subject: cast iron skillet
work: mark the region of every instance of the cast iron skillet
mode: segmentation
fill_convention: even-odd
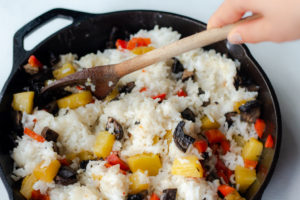
[[[10,76],[5,84],[0,96],[0,117],[1,127],[0,132],[1,136],[0,145],[0,175],[9,194],[10,200],[15,199],[25,199],[19,194],[20,182],[15,183],[10,177],[13,167],[13,162],[9,155],[14,145],[13,141],[16,136],[14,126],[10,117],[12,96],[13,93],[22,91],[23,88],[29,84],[29,76],[23,71],[22,67],[27,61],[28,57],[32,54],[36,55],[44,64],[50,66],[50,55],[56,55],[72,52],[81,56],[91,52],[105,49],[112,29],[117,26],[118,30],[115,34],[115,38],[124,38],[128,37],[128,33],[134,33],[141,29],[151,29],[156,25],[167,27],[171,27],[180,33],[183,37],[204,30],[206,26],[204,23],[187,17],[165,12],[157,11],[138,10],[115,12],[103,14],[92,14],[63,9],[53,9],[43,14],[22,27],[14,36],[13,63],[13,68]],[[279,107],[276,96],[269,80],[259,65],[251,55],[245,45],[231,45],[227,41],[223,41],[205,48],[208,49],[213,49],[241,62],[241,72],[252,78],[254,82],[260,86],[259,100],[263,101],[262,118],[267,122],[267,128],[266,132],[272,134],[276,146],[272,149],[264,149],[262,158],[257,168],[257,180],[251,187],[244,196],[248,199],[260,199],[273,173],[279,154],[281,139],[281,120]],[[50,36],[30,51],[25,51],[23,45],[23,40],[25,36],[50,20],[57,17],[67,18],[73,20],[72,24],[59,31]],[[265,141],[267,133],[262,140]]]

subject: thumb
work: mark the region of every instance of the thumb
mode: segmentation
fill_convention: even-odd
[[[240,24],[232,30],[229,34],[227,38],[229,42],[234,44],[247,43],[256,43],[268,40],[271,36],[270,34],[269,27],[265,21],[264,19],[255,19],[257,20],[253,20],[245,22],[241,24]]]

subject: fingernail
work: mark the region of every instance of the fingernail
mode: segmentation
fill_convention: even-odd
[[[239,33],[235,32],[235,33],[229,35],[228,39],[230,43],[234,44],[238,44],[243,43],[241,35]]]

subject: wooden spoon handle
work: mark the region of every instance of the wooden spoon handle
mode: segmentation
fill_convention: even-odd
[[[131,59],[125,61],[121,63],[115,65],[115,72],[121,77],[125,75],[160,61],[165,60],[191,50],[205,46],[226,39],[229,32],[237,25],[243,22],[256,19],[260,17],[260,15],[253,15],[243,19],[237,22],[220,28],[216,28],[200,32],[184,38],[162,47],[151,51],[142,55],[137,56]]]

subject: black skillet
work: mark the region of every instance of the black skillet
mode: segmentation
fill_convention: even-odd
[[[1,127],[0,132],[1,136],[0,145],[0,176],[3,181],[9,196],[9,200],[18,199],[25,199],[19,194],[20,182],[14,182],[11,177],[11,173],[13,168],[13,162],[9,155],[14,146],[13,140],[20,132],[17,131],[12,119],[10,118],[11,108],[12,94],[24,90],[24,87],[31,84],[31,77],[23,71],[22,66],[27,63],[28,57],[33,54],[37,56],[43,64],[49,65],[57,55],[71,52],[76,53],[79,57],[88,53],[103,50],[117,38],[125,38],[141,29],[151,29],[156,25],[163,27],[171,27],[178,32],[184,37],[195,33],[204,30],[206,25],[199,21],[183,16],[165,12],[157,11],[138,10],[114,12],[103,14],[92,14],[63,9],[53,9],[43,14],[22,27],[14,36],[13,59],[13,69],[1,92],[0,99],[0,117]],[[276,96],[269,80],[259,65],[251,55],[249,51],[245,45],[231,45],[227,41],[223,41],[207,47],[205,49],[213,49],[233,59],[238,59],[241,64],[241,73],[246,75],[252,78],[253,82],[260,86],[259,100],[263,102],[262,117],[267,122],[267,128],[266,132],[272,134],[275,144],[274,149],[264,149],[262,158],[257,168],[257,180],[249,189],[245,195],[246,199],[260,199],[273,173],[279,154],[281,139],[281,119],[279,107]],[[58,17],[66,18],[74,20],[72,24],[58,31],[43,41],[33,49],[29,51],[24,50],[23,41],[25,36],[50,20]],[[111,33],[112,29],[116,32],[112,35]],[[266,140],[266,133],[262,140]],[[107,41],[113,41],[108,45]]]

